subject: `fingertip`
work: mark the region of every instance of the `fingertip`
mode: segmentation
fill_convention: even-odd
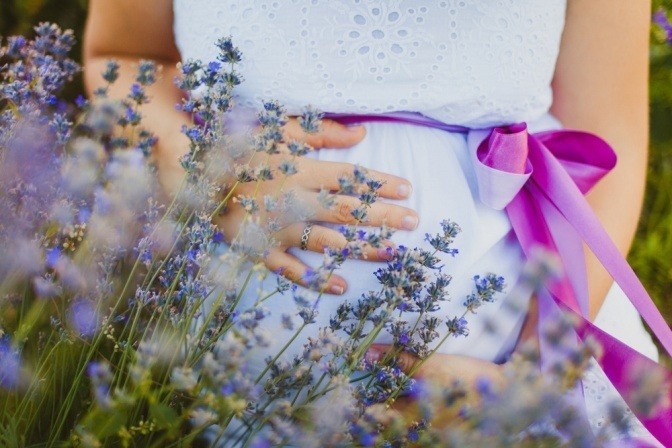
[[[383,261],[387,261],[391,260],[394,256],[395,252],[394,248],[390,246],[386,247],[382,247],[377,249],[377,253],[378,259]]]
[[[418,227],[419,223],[419,218],[417,215],[413,214],[409,214],[409,215],[403,217],[401,223],[401,227],[402,229],[411,231],[416,229]]]
[[[357,135],[361,137],[362,139],[366,133],[366,128],[364,125],[360,124],[356,124],[354,125],[344,125],[345,130],[349,133]]]
[[[400,184],[396,187],[396,192],[399,198],[404,199],[409,198],[412,192],[412,186],[409,182],[404,182]]]
[[[358,143],[364,139],[367,133],[367,128],[363,125],[355,125],[353,126],[346,126],[348,134],[352,135],[352,144]]]
[[[336,295],[340,295],[344,294],[347,289],[347,284],[343,278],[339,277],[331,277],[327,290],[331,294]]]
[[[344,148],[350,147],[360,142],[365,137],[367,132],[365,126],[360,124],[354,125],[344,125],[336,122],[334,127],[326,128],[332,131],[328,133],[327,144],[328,145],[333,147]]]
[[[373,364],[379,362],[384,356],[383,352],[380,347],[376,346],[372,344],[367,350],[364,355],[364,359],[369,363]]]

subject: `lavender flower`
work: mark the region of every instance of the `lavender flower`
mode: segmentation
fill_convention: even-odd
[[[484,277],[477,275],[473,279],[476,287],[476,291],[468,296],[464,304],[468,311],[475,313],[478,308],[485,302],[492,302],[495,293],[502,292],[505,286],[503,277],[500,277],[493,274],[489,274]]]
[[[79,298],[72,303],[69,310],[69,321],[72,328],[79,337],[92,337],[99,328],[99,318],[95,304],[88,300],[83,298]]]
[[[36,35],[35,40],[27,41],[21,37],[13,37],[8,40],[8,44],[5,55],[15,60],[0,68],[0,90],[5,98],[14,104],[15,108],[22,114],[29,115],[37,109],[44,106],[49,107],[55,106],[57,102],[56,95],[67,81],[71,80],[79,70],[79,66],[66,56],[75,43],[72,31],[62,31],[55,25],[47,23],[42,23],[34,28]]]
[[[90,379],[94,397],[99,406],[104,409],[111,409],[113,402],[110,393],[110,384],[113,378],[113,375],[109,364],[105,363],[92,362],[87,367],[87,373]]]
[[[119,70],[120,66],[118,62],[114,60],[109,60],[106,65],[104,72],[102,73],[102,77],[108,84],[112,84],[118,79],[119,75]]]
[[[12,346],[7,338],[0,338],[0,358],[3,362],[0,362],[0,388],[9,389],[16,389],[20,384],[21,377],[20,373],[21,367],[21,362],[18,350]]]
[[[316,109],[312,107],[308,106],[303,111],[299,118],[299,123],[303,131],[308,134],[312,134],[318,132],[320,127],[323,114]]]
[[[241,53],[238,48],[234,46],[230,37],[226,37],[228,38],[223,38],[217,41],[216,45],[220,50],[219,60],[225,63],[234,64],[239,63],[242,59]]]
[[[10,336],[0,327],[0,387],[10,416],[21,385],[37,391],[41,384],[59,384],[41,399],[45,404],[39,411],[58,409],[58,416],[49,416],[61,433],[49,436],[55,444],[65,434],[72,443],[175,444],[181,436],[195,439],[207,432],[242,445],[351,446],[502,446],[549,441],[586,446],[599,439],[589,436],[562,394],[576,382],[595,352],[593,347],[563,347],[567,322],[561,322],[543,335],[567,357],[551,369],[552,380],[542,377],[533,362],[515,355],[506,367],[506,388],[480,381],[470,394],[461,384],[442,385],[440,392],[427,382],[420,385],[398,365],[401,351],[426,359],[451,337],[468,336],[467,314],[495,300],[505,281],[493,274],[474,277],[474,290],[464,301],[464,313],[450,318],[440,316],[443,301],[449,300],[450,276],[444,272],[442,253],[455,257],[459,225],[445,220],[438,235],[425,237],[431,249],[385,246],[392,230],[342,226],[346,247],[325,250],[321,265],[307,272],[303,280],[317,291],[301,290],[280,276],[265,284],[255,305],[245,309],[239,304],[249,280],[268,276],[259,262],[277,244],[273,234],[286,225],[310,218],[311,213],[291,190],[261,195],[237,194],[235,184],[276,180],[297,173],[297,159],[313,149],[303,141],[284,141],[282,127],[289,118],[280,103],[267,100],[258,118],[261,129],[253,138],[246,112],[229,113],[236,100],[232,90],[241,80],[234,67],[242,57],[229,38],[220,40],[218,61],[181,63],[178,87],[189,92],[178,108],[191,114],[194,122],[182,130],[190,141],[189,152],[180,162],[187,173],[186,185],[172,204],[163,204],[153,197],[156,181],[146,159],[157,138],[143,127],[143,108],[159,75],[156,64],[141,60],[134,84],[122,102],[106,98],[121,66],[112,60],[101,75],[106,83],[90,102],[78,100],[83,115],[74,117],[58,104],[57,91],[78,69],[67,57],[73,35],[42,23],[33,41],[14,36],[0,52],[8,63],[0,69],[0,89],[8,107],[0,112],[0,240],[12,255],[0,261],[3,294],[0,305]],[[389,261],[376,274],[381,288],[341,303],[324,328],[315,328],[323,286],[331,274],[350,258],[362,256],[366,246],[387,250]],[[289,343],[268,358],[263,372],[248,360],[248,354],[271,343],[263,301],[275,294],[291,291],[295,307],[278,316],[285,340],[303,341],[302,350]],[[370,206],[377,201],[381,183],[360,166],[342,177],[338,193],[359,198],[360,206],[343,210],[343,221],[365,224]],[[225,212],[234,198],[248,213],[239,233],[227,245],[212,219]],[[401,394],[420,401],[418,421],[406,422],[371,404],[392,402]],[[632,397],[640,409],[655,410],[660,383],[652,378]],[[393,340],[392,350],[375,362],[364,356],[369,345],[385,333]],[[67,378],[89,376],[92,400],[82,399],[81,384],[66,385],[58,374],[69,351]],[[299,121],[306,134],[318,131],[322,113],[307,107]],[[524,279],[529,290],[539,286],[538,274],[553,271],[552,262],[541,260]],[[431,423],[432,413],[439,407],[453,413],[446,431]],[[333,191],[320,191],[319,202],[329,208],[338,205]],[[615,407],[610,418],[624,436],[628,429]],[[23,379],[35,353],[40,376]],[[47,421],[29,408],[21,410],[29,421]],[[31,443],[43,443],[35,437],[29,427],[25,437]],[[251,163],[252,156],[280,162]]]
[[[460,336],[464,336],[468,335],[468,321],[463,317],[454,317],[454,318],[447,320],[446,323],[450,335],[457,337]]]
[[[668,43],[672,43],[672,25],[669,20],[667,16],[667,12],[663,8],[659,8],[653,15],[653,22],[661,28],[665,35],[665,38]]]

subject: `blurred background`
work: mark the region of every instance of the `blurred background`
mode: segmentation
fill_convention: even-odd
[[[648,185],[645,205],[636,240],[629,257],[629,261],[663,312],[668,321],[672,323],[672,42],[666,42],[666,32],[654,25],[651,34],[650,58],[651,64],[650,94],[651,114],[651,137]],[[86,14],[87,0],[1,0],[0,5],[0,35],[5,36],[16,34],[30,35],[32,26],[41,21],[50,21],[74,30],[77,37],[81,39]],[[65,95],[71,99],[83,91],[80,77],[69,88]],[[653,0],[654,11],[662,6],[672,12],[672,0]],[[75,50],[75,58],[79,56],[81,49],[78,45]]]

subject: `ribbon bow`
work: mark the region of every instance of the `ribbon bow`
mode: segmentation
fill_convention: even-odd
[[[602,352],[597,360],[610,380],[631,408],[636,409],[636,384],[641,375],[651,375],[655,370],[665,381],[665,387],[660,392],[670,394],[672,374],[657,363],[647,358],[594,325],[587,318],[587,286],[582,241],[586,243],[635,306],[668,353],[672,353],[672,332],[632,270],[611,240],[583,196],[596,183],[616,165],[616,155],[605,141],[589,133],[567,130],[549,131],[533,135],[528,133],[525,124],[493,129],[488,137],[480,143],[474,157],[482,202],[495,207],[501,205],[504,178],[514,176],[507,184],[512,185],[521,177],[528,178],[520,188],[504,205],[515,233],[527,257],[531,256],[533,248],[540,245],[558,254],[566,274],[559,281],[550,283],[546,290],[539,293],[540,307],[540,325],[550,317],[549,302],[553,303],[574,318],[576,333],[582,341],[590,336],[601,344]],[[672,407],[669,398],[650,415],[637,415],[646,428],[665,446],[672,446]],[[499,203],[493,203],[492,191],[499,191]]]
[[[631,408],[637,411],[637,382],[643,376],[657,372],[664,381],[664,388],[660,392],[668,395],[661,405],[646,415],[634,412],[644,425],[664,446],[672,446],[672,373],[597,327],[588,320],[588,292],[583,247],[584,241],[634,305],[668,353],[672,356],[672,332],[633,271],[613,243],[588,204],[583,195],[616,165],[616,155],[605,141],[590,133],[567,130],[558,130],[529,135],[525,123],[485,130],[476,130],[440,122],[416,113],[397,112],[381,115],[328,114],[328,117],[345,124],[373,121],[401,122],[468,134],[467,142],[471,150],[481,201],[492,208],[505,209],[525,255],[529,259],[539,245],[557,254],[562,262],[565,275],[538,292],[540,328],[561,310],[571,316],[578,338],[584,341],[590,337],[600,343],[602,351],[597,360],[607,376]],[[542,364],[545,353],[544,342],[540,340]]]

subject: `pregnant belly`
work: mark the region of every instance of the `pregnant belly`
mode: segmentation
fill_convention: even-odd
[[[504,212],[491,209],[480,203],[465,136],[412,125],[395,123],[367,123],[367,138],[351,149],[322,149],[310,155],[321,160],[346,162],[404,177],[412,183],[413,191],[408,199],[397,203],[416,210],[420,217],[419,227],[413,231],[397,231],[392,240],[409,247],[430,247],[424,242],[425,234],[436,234],[441,230],[440,221],[448,219],[459,224],[462,230],[453,244],[460,252],[455,257],[443,256],[443,272],[453,277],[449,290],[450,298],[435,314],[442,318],[460,316],[464,313],[465,296],[473,291],[473,275],[493,273],[504,277],[507,287],[494,303],[484,304],[475,315],[468,315],[470,336],[448,339],[439,351],[446,353],[462,354],[493,360],[506,354],[515,342],[525,312],[526,302],[518,307],[511,307],[512,298],[509,293],[519,277],[522,265],[522,252],[510,233],[510,225]],[[338,273],[348,281],[348,289],[343,297],[324,295],[319,302],[317,322],[306,335],[315,334],[318,328],[328,325],[329,319],[343,300],[356,300],[364,293],[381,289],[373,273],[384,264],[359,260],[347,260]],[[265,301],[264,305],[271,313],[264,325],[271,336],[271,346],[255,355],[258,360],[282,347],[293,333],[284,329],[281,322],[282,314],[295,314],[292,297],[276,295]],[[322,260],[321,254],[292,250],[293,254],[310,266],[319,266]],[[305,336],[296,340],[288,353],[299,353],[305,340]],[[253,306],[257,293],[243,298],[242,306]],[[276,281],[266,278],[265,283],[272,287]],[[382,336],[379,342],[391,342],[390,338]],[[262,285],[251,285],[253,291]]]

